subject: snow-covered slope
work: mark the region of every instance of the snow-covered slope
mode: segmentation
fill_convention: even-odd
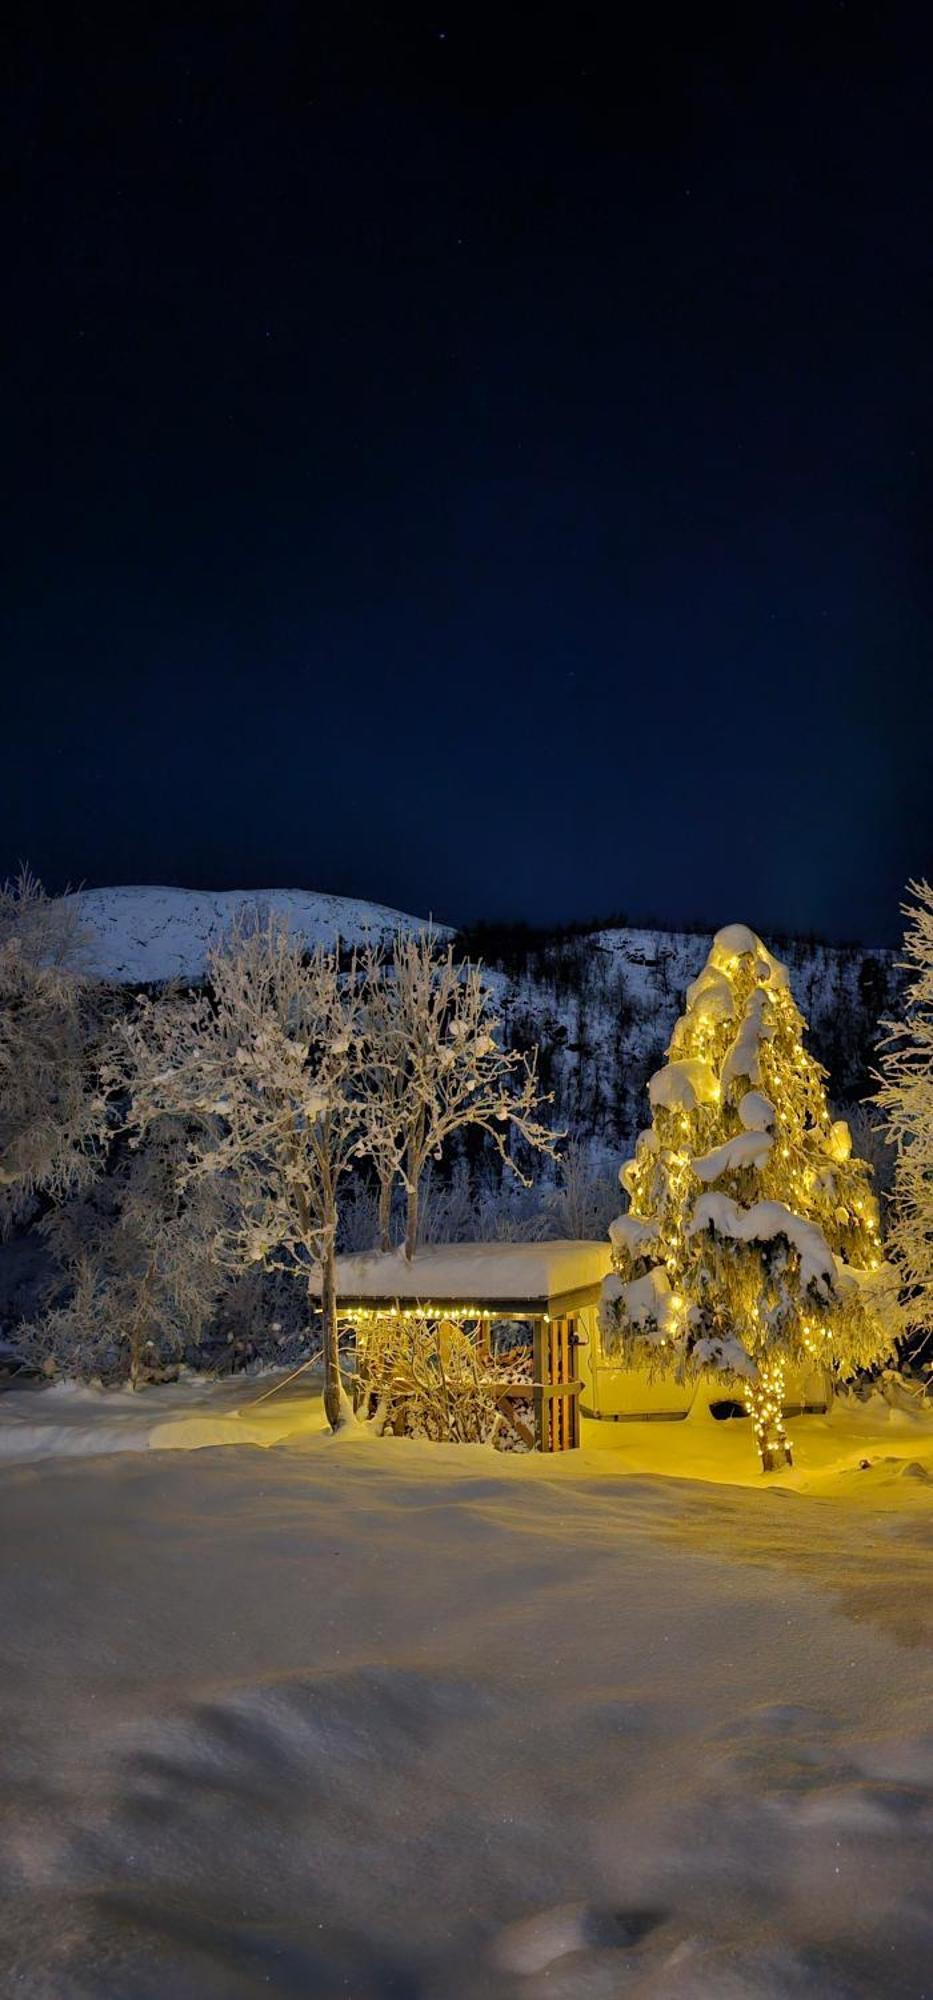
[[[127,983],[197,978],[203,972],[210,947],[220,940],[242,910],[277,911],[287,915],[292,929],[310,942],[331,944],[337,936],[349,946],[379,940],[401,928],[424,929],[425,920],[373,903],[303,890],[203,891],[148,885],[82,890],[73,898],[94,935],[93,968],[99,977]]]

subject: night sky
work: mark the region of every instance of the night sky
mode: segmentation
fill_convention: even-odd
[[[261,6],[22,9],[6,118],[13,162],[5,199],[4,430],[7,463],[0,873],[27,857],[49,884],[154,881],[201,887],[306,886],[366,896],[453,921],[507,914],[539,922],[612,913],[894,941],[906,876],[933,872],[933,494],[933,125],[925,8],[842,5],[539,9],[322,7],[269,0]]]

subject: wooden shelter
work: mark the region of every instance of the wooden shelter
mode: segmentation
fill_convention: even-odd
[[[375,1319],[415,1317],[470,1329],[481,1352],[490,1355],[489,1385],[499,1400],[503,1416],[524,1444],[547,1453],[576,1448],[580,1442],[580,1320],[583,1309],[593,1312],[609,1262],[608,1244],[557,1240],[538,1243],[474,1243],[427,1246],[409,1263],[400,1251],[339,1257],[336,1269],[340,1321],[365,1338],[366,1326]],[[507,1363],[508,1345],[498,1347],[496,1329],[527,1327],[531,1367],[511,1380]]]

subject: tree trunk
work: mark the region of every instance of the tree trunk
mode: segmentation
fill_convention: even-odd
[[[413,1181],[409,1187],[407,1198],[407,1221],[405,1243],[405,1257],[409,1262],[414,1258],[417,1246],[419,1217],[419,1190],[417,1181]]]
[[[757,1381],[746,1386],[744,1400],[752,1420],[763,1473],[782,1466],[793,1464],[792,1451],[785,1432],[783,1421],[784,1370],[781,1362],[759,1362]]]
[[[392,1196],[395,1177],[380,1180],[379,1199],[379,1229],[380,1247],[383,1252],[390,1250],[390,1229]]]
[[[346,1420],[347,1400],[343,1387],[339,1364],[337,1312],[335,1230],[328,1230],[321,1256],[322,1283],[321,1288],[322,1340],[324,1366],[324,1411],[331,1430],[336,1432]]]
[[[144,1345],[144,1336],[151,1317],[150,1298],[155,1269],[154,1262],[150,1261],[141,1283],[140,1294],[135,1315],[132,1322],[129,1338],[130,1358],[130,1381],[133,1392],[138,1391]]]

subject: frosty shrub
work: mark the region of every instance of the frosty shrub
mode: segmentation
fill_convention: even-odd
[[[503,1173],[496,1158],[485,1158],[472,1169],[466,1160],[459,1160],[448,1175],[432,1163],[425,1172],[420,1205],[419,1241],[424,1244],[477,1241],[539,1241],[551,1233],[542,1185],[534,1183],[525,1184]]]
[[[604,1238],[618,1209],[618,1173],[612,1169],[603,1146],[580,1138],[571,1138],[558,1160],[555,1185],[544,1189],[544,1204],[551,1226],[548,1234],[558,1239],[593,1240]]]
[[[368,1176],[360,1169],[349,1180],[339,1208],[338,1250],[345,1254],[363,1253],[373,1250],[378,1244],[380,1225],[380,1202]]]
[[[99,1168],[99,1145],[106,1115],[97,1085],[96,1062],[106,996],[85,975],[90,943],[70,901],[49,898],[27,869],[0,888],[0,1227],[4,1232],[29,1209],[40,1191],[61,1198],[90,1183]]]
[[[292,1368],[321,1350],[317,1329],[310,1326],[303,1296],[291,1272],[255,1266],[231,1277],[200,1343],[212,1370],[218,1373],[236,1372],[263,1363]]]
[[[363,1412],[378,1429],[437,1442],[494,1443],[502,1425],[498,1405],[490,1382],[488,1365],[469,1335],[452,1323],[402,1316],[373,1320],[359,1349],[358,1374]]]
[[[123,1144],[109,1171],[90,1190],[50,1213],[41,1225],[60,1275],[51,1309],[19,1330],[16,1344],[24,1359],[52,1373],[111,1382],[160,1380],[203,1335],[229,1280],[216,1255],[217,1236],[229,1218],[229,1193],[220,1179],[187,1180],[186,1171],[191,1134],[184,1119],[166,1116],[152,1122],[136,1147]]]
[[[505,1175],[496,1157],[483,1159],[472,1168],[461,1159],[446,1176],[431,1163],[425,1172],[421,1203],[420,1240],[427,1244],[462,1241],[538,1241],[558,1239],[603,1239],[618,1208],[618,1177],[609,1164],[604,1147],[575,1137],[567,1143],[546,1179],[522,1181]]]

